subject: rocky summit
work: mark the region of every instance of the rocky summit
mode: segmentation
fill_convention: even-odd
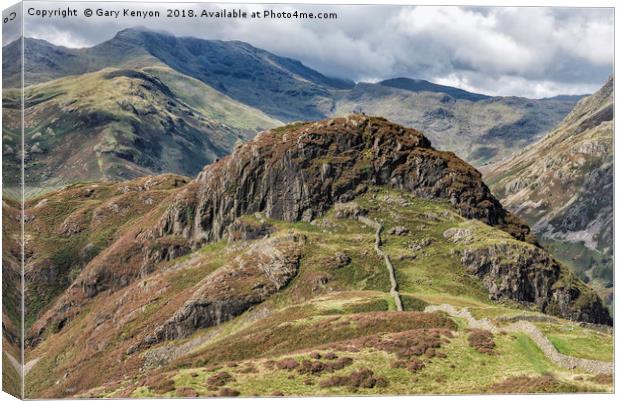
[[[334,203],[352,200],[370,185],[386,186],[411,193],[422,198],[447,200],[465,218],[475,218],[508,231],[518,239],[528,239],[529,228],[502,208],[501,204],[493,197],[476,170],[449,152],[441,152],[432,148],[430,142],[418,131],[400,126],[381,118],[371,118],[360,115],[351,115],[345,118],[336,118],[315,123],[300,123],[264,132],[255,139],[239,147],[231,156],[205,168],[197,177],[195,184],[180,193],[164,216],[153,236],[177,235],[186,238],[194,245],[222,238],[228,225],[241,215],[263,211],[268,217],[288,221],[311,221],[331,207]]]
[[[436,379],[468,355],[467,383],[454,382],[452,392],[490,391],[525,375],[538,383],[540,363],[553,372],[563,369],[532,350],[532,341],[565,340],[562,328],[570,327],[576,336],[604,350],[612,337],[606,327],[612,320],[597,294],[535,242],[527,225],[501,205],[481,179],[480,173],[452,153],[436,150],[422,133],[376,117],[354,114],[347,117],[291,124],[259,133],[254,139],[236,146],[232,154],[206,166],[193,180],[173,175],[140,178],[118,183],[78,184],[28,200],[26,228],[46,233],[33,238],[28,255],[29,271],[44,268],[51,274],[44,280],[28,274],[27,296],[37,308],[28,311],[26,360],[33,361],[27,379],[28,395],[42,397],[66,396],[65,388],[77,397],[190,395],[269,395],[279,388],[292,389],[289,395],[340,394],[348,387],[365,394],[388,391],[443,392]],[[566,378],[552,382],[559,389],[608,389],[593,372],[606,372],[607,353],[588,352],[569,341],[563,350],[593,370],[580,381]],[[513,328],[527,319],[529,335]],[[466,329],[451,316],[468,316]],[[487,371],[484,383],[476,380],[479,369]],[[62,249],[50,246],[55,239]]]

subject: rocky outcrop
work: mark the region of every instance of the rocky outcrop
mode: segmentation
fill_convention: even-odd
[[[573,273],[562,267],[542,249],[525,244],[506,244],[502,243],[479,249],[470,249],[463,252],[461,262],[467,271],[479,277],[489,292],[490,298],[495,300],[508,299],[535,305],[541,312],[574,320],[609,325],[613,323],[608,311],[594,292],[575,277]]]
[[[198,329],[214,326],[238,316],[254,305],[259,304],[284,287],[295,277],[298,271],[304,239],[300,235],[291,234],[281,237],[270,238],[254,243],[248,251],[238,256],[229,263],[203,279],[190,299],[169,319],[162,325],[156,328],[155,332],[145,340],[145,344],[152,344],[162,341],[186,337]]]
[[[473,234],[470,229],[462,228],[451,228],[443,232],[443,237],[450,241],[454,243],[461,243],[465,244],[473,241]]]
[[[132,280],[151,272],[158,261],[178,256],[209,242],[227,238],[232,240],[258,238],[269,233],[268,225],[239,220],[241,216],[254,214],[284,221],[312,220],[338,202],[347,202],[364,192],[368,185],[384,185],[406,190],[420,197],[449,201],[464,217],[475,218],[504,229],[520,239],[528,238],[529,228],[503,209],[500,203],[493,197],[476,170],[450,153],[436,151],[420,132],[399,126],[381,118],[353,115],[347,118],[339,118],[313,123],[298,123],[261,133],[253,140],[238,146],[232,155],[204,168],[195,180],[166,201],[166,207],[157,219],[150,217],[148,222],[123,238],[98,257],[76,282],[89,298],[105,290],[120,288]],[[111,277],[109,266],[120,266]]]
[[[268,223],[258,214],[258,221],[250,221],[242,219],[238,219],[228,227],[226,236],[229,241],[252,240],[262,238],[269,235],[276,229]]]
[[[254,140],[238,147],[232,155],[206,167],[196,179],[196,184],[179,194],[156,228],[146,235],[147,238],[173,235],[185,237],[195,246],[222,238],[227,227],[241,215],[262,212],[268,217],[287,221],[310,220],[324,212],[337,202],[347,202],[365,190],[366,185],[385,185],[410,192],[422,198],[448,200],[464,217],[480,219],[486,223],[504,228],[520,240],[528,237],[529,228],[510,215],[492,195],[476,170],[450,153],[437,151],[421,133],[389,122],[381,118],[353,115],[346,118],[339,118],[313,123],[295,124],[261,133]]]

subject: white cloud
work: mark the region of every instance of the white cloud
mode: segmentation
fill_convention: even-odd
[[[509,76],[505,75],[496,77],[484,77],[478,74],[454,73],[445,76],[432,78],[433,82],[449,86],[458,87],[474,93],[482,93],[495,96],[507,95],[534,98],[539,98],[552,97],[560,94],[567,95],[580,95],[593,93],[601,87],[604,82],[600,82],[593,84],[586,84],[576,83],[568,85],[548,80],[532,80],[514,76]]]
[[[559,46],[566,51],[583,58],[593,64],[598,65],[609,65],[613,64],[614,50],[614,30],[613,19],[600,20],[578,20],[568,21],[560,26],[554,36]]]
[[[38,31],[30,32],[29,36],[33,38],[45,40],[58,46],[62,46],[72,48],[81,48],[88,47],[92,45],[89,41],[76,35],[72,32],[58,29],[52,26],[47,29],[43,32],[36,32]]]
[[[399,15],[397,28],[410,35],[411,40],[427,40],[432,41],[438,46],[446,48],[453,61],[469,68],[495,71],[524,72],[535,62],[535,54],[527,47],[518,42],[512,37],[502,32],[494,13],[486,15],[470,10],[454,7],[419,7],[412,9],[406,9]]]

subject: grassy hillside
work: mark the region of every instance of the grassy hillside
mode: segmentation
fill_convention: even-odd
[[[256,132],[277,126],[283,123],[267,115],[259,110],[235,101],[227,96],[198,80],[177,72],[172,69],[162,65],[145,68],[144,71],[162,80],[180,99],[212,120],[220,122],[237,130],[248,137],[252,137]]]
[[[121,290],[93,298],[81,314],[58,333],[50,332],[39,346],[28,350],[26,360],[37,360],[27,377],[28,395],[46,397],[69,395],[116,397],[139,397],[233,395],[399,394],[497,392],[506,391],[512,381],[522,382],[521,392],[547,392],[610,391],[610,383],[605,376],[563,369],[548,360],[525,333],[483,335],[483,340],[475,340],[466,322],[438,313],[423,313],[428,304],[451,304],[458,308],[468,307],[479,318],[489,318],[499,323],[503,317],[544,315],[512,301],[492,302],[480,280],[465,271],[460,260],[463,252],[499,244],[532,247],[499,230],[474,220],[463,219],[448,203],[420,199],[403,192],[374,188],[351,204],[337,207],[312,222],[285,223],[259,214],[243,216],[227,241],[215,242],[182,257],[162,262],[154,273]],[[150,337],[171,315],[189,301],[209,277],[262,244],[293,236],[301,240],[302,257],[297,275],[289,285],[247,311],[219,325],[197,329],[181,338],[151,344]],[[562,320],[560,325],[546,324],[543,329],[564,353],[606,360],[611,357],[612,336]],[[343,212],[352,207],[367,210],[368,218],[383,223],[382,248],[393,261],[405,311],[395,311],[386,265],[374,251],[375,231]],[[259,226],[270,232],[268,239],[242,239]],[[233,281],[226,283],[235,291],[251,291]],[[575,333],[566,338],[565,329],[574,326]]]

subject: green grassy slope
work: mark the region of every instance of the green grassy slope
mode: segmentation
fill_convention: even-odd
[[[98,72],[82,75],[78,79],[70,77],[28,87],[25,92],[26,100],[25,120],[26,124],[26,189],[29,196],[35,195],[43,188],[49,190],[80,181],[115,179],[128,179],[160,172],[170,172],[193,176],[205,165],[229,153],[236,142],[253,136],[257,131],[275,126],[279,123],[258,111],[238,103],[203,84],[163,67],[152,65],[148,71],[137,69],[105,69]],[[4,167],[17,169],[18,162],[16,151],[13,146]],[[9,123],[4,131],[5,143],[16,140]],[[6,112],[5,117],[18,119],[19,115]],[[13,92],[7,91],[4,99],[11,99]]]
[[[144,71],[162,80],[180,99],[212,120],[217,121],[236,129],[250,137],[257,132],[280,125],[281,122],[256,109],[238,102],[196,79],[177,72],[163,65],[145,68]]]

